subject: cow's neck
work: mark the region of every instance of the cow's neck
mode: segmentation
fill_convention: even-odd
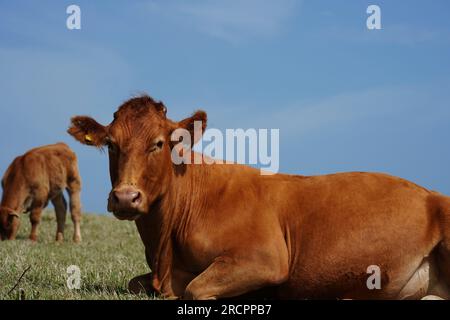
[[[173,238],[179,240],[185,240],[189,233],[192,225],[195,225],[197,220],[201,219],[206,210],[206,206],[207,192],[211,192],[212,187],[209,180],[208,169],[207,165],[197,164],[191,164],[182,169],[183,174],[175,173],[170,184],[170,187],[164,200],[163,212],[171,229]]]
[[[137,220],[138,229],[142,239],[146,247],[146,257],[154,277],[154,285],[157,290],[170,293],[171,287],[172,253],[175,241],[186,238],[189,233],[190,227],[196,220],[200,218],[204,210],[205,199],[208,182],[208,176],[205,165],[188,165],[183,168],[178,167],[174,172],[167,189],[164,193],[152,206],[148,215]]]

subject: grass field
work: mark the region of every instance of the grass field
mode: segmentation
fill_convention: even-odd
[[[21,225],[17,240],[0,242],[0,299],[150,299],[144,295],[138,296],[130,294],[127,289],[127,283],[134,276],[149,272],[144,255],[144,249],[134,223],[121,221],[109,216],[104,216],[85,214],[82,221],[81,228],[83,240],[81,244],[73,244],[72,239],[72,223],[69,215],[67,219],[64,243],[55,243],[56,222],[53,211],[48,211],[43,215],[39,230],[39,238],[36,244],[28,240],[30,225],[27,214],[21,217]],[[68,274],[66,269],[73,264],[79,267],[81,272],[81,289],[69,289],[67,285]],[[10,292],[22,274],[29,267],[30,267],[14,290]]]

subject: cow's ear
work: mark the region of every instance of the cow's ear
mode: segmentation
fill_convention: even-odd
[[[103,146],[105,144],[107,135],[107,131],[106,127],[100,124],[96,121],[90,117],[84,116],[76,116],[71,119],[71,124],[67,132],[71,135],[78,141],[83,144],[99,147]]]
[[[191,140],[193,145],[197,143],[201,138],[206,128],[207,124],[207,113],[201,110],[197,110],[192,116],[181,121],[176,124],[175,129],[180,128],[189,131],[191,136]]]

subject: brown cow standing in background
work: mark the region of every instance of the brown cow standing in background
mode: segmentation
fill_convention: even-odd
[[[450,198],[399,178],[383,174],[355,172],[318,176],[298,176],[279,174],[263,177],[258,170],[239,164],[174,164],[171,160],[171,135],[178,127],[193,131],[195,121],[202,121],[206,127],[206,114],[201,111],[178,123],[167,119],[165,105],[146,96],[131,99],[120,107],[110,125],[104,126],[87,116],[74,117],[68,132],[81,143],[100,147],[106,145],[109,150],[109,164],[112,187],[107,208],[119,219],[134,220],[145,246],[146,258],[152,272],[132,279],[129,286],[132,291],[155,291],[167,297],[180,297],[190,299],[211,299],[231,297],[259,292],[273,298],[417,299],[432,294],[449,299],[450,269]],[[381,289],[374,289],[367,285],[369,266],[380,267]]]
[[[37,227],[40,221],[42,211],[47,205],[50,200],[55,208],[57,223],[56,241],[63,241],[67,206],[63,191],[67,189],[70,199],[70,207],[74,230],[73,241],[81,242],[80,224],[81,212],[80,198],[81,180],[79,174],[76,155],[65,143],[58,143],[33,149],[20,156],[15,158],[5,173],[2,182],[3,194],[0,209],[0,235],[2,239],[15,239],[20,222],[19,217],[20,212],[30,212],[31,229],[30,240],[37,241]]]

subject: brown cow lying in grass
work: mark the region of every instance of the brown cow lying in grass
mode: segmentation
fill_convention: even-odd
[[[56,212],[57,224],[56,241],[63,241],[67,206],[63,193],[66,188],[70,197],[70,207],[74,230],[73,240],[77,242],[81,241],[80,224],[81,213],[80,202],[80,195],[81,181],[78,170],[76,154],[65,144],[59,143],[52,145],[44,146],[33,149],[14,159],[4,175],[2,182],[3,194],[0,209],[0,235],[2,239],[15,239],[20,222],[19,216],[20,212],[29,212],[32,226],[30,236],[32,241],[37,241],[37,227],[40,221],[42,210],[47,206],[49,199],[53,204]]]
[[[130,99],[120,107],[110,125],[104,126],[85,116],[74,117],[68,132],[81,143],[109,149],[109,164],[112,187],[107,207],[119,219],[134,220],[145,247],[146,258],[152,272],[135,278],[129,284],[131,291],[155,291],[169,297],[192,299],[211,299],[261,294],[268,298],[414,299],[433,294],[448,298],[450,279],[450,198],[396,177],[373,173],[346,173],[321,176],[261,175],[259,170],[236,164],[174,164],[171,160],[171,135],[178,127],[193,131],[193,122],[200,119],[206,127],[206,114],[201,111],[178,123],[167,119],[165,106],[147,96]],[[367,287],[368,266],[379,266],[381,289]]]

